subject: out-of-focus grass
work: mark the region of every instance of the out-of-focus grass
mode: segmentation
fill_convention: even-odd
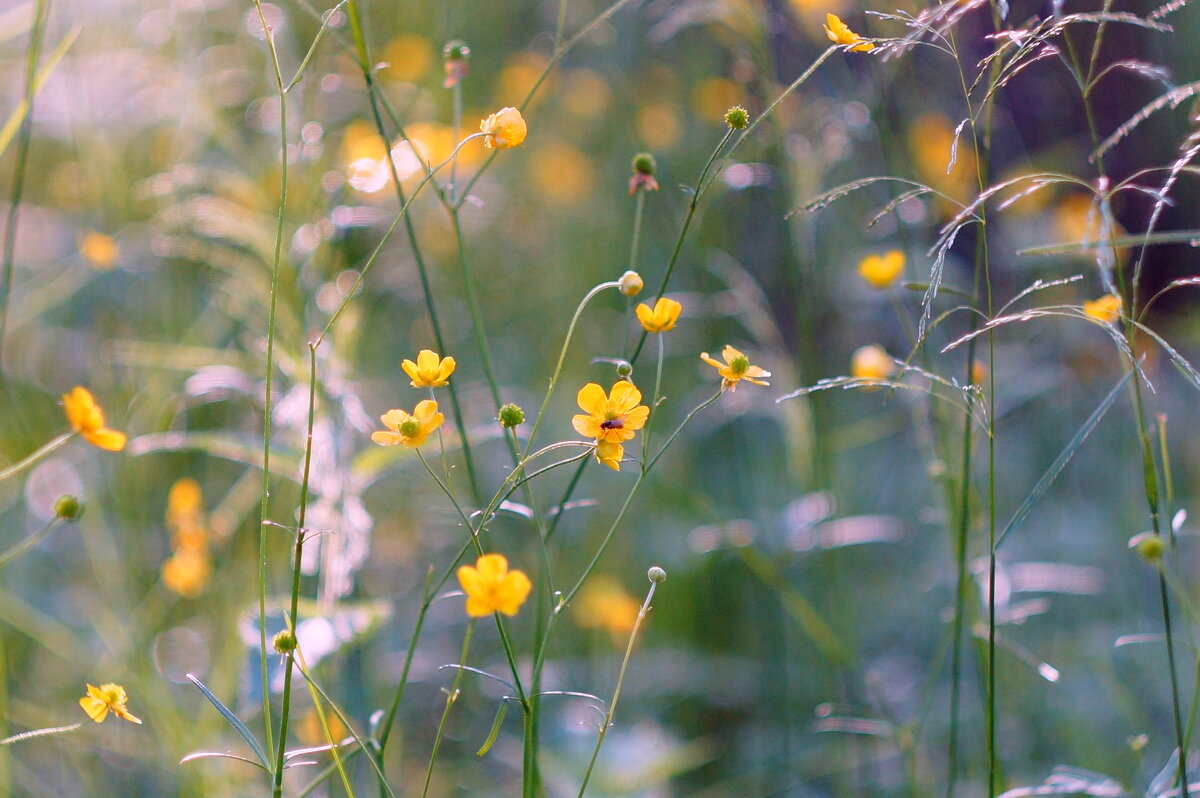
[[[867,228],[866,221],[896,194],[881,184],[814,213],[788,213],[826,188],[868,174],[917,178],[961,201],[977,193],[966,143],[946,173],[962,96],[944,55],[924,48],[894,62],[839,52],[738,151],[702,205],[669,289],[686,311],[666,342],[664,411],[676,420],[716,389],[713,371],[696,357],[732,342],[774,373],[769,390],[743,384],[688,428],[649,481],[600,566],[608,592],[557,627],[544,687],[610,696],[625,640],[620,609],[643,595],[648,565],[669,571],[629,669],[620,710],[592,782],[593,795],[933,795],[946,780],[949,621],[955,565],[946,493],[962,463],[942,434],[962,417],[921,394],[835,390],[776,404],[782,394],[849,371],[852,351],[875,342],[902,359],[912,347],[921,290],[872,291],[855,272],[862,256],[897,248],[908,254],[908,280],[928,281],[928,249],[951,206],[925,196]],[[240,2],[61,3],[52,5],[44,50],[80,31],[36,97],[4,350],[0,451],[12,463],[68,429],[57,398],[75,384],[87,385],[131,443],[119,456],[73,441],[1,488],[0,552],[45,525],[60,493],[80,495],[87,511],[0,572],[0,736],[80,721],[84,683],[121,682],[144,726],[89,723],[75,733],[0,748],[0,795],[261,795],[260,774],[235,761],[178,762],[192,750],[239,750],[240,742],[183,675],[193,672],[257,730],[260,689],[254,617],[266,314],[279,177],[278,107],[257,14]],[[625,270],[635,201],[626,194],[631,155],[653,152],[661,191],[647,195],[638,266],[650,287],[659,283],[697,177],[735,103],[756,114],[824,49],[823,6],[735,2],[631,4],[556,67],[528,109],[529,139],[486,171],[461,213],[503,399],[536,409],[575,303],[590,287]],[[1138,449],[1122,398],[999,552],[998,752],[1013,785],[1036,782],[1062,762],[1145,787],[1175,747],[1160,643],[1114,644],[1125,635],[1161,633],[1155,572],[1125,547],[1147,524]],[[343,622],[315,672],[362,730],[391,696],[428,568],[442,569],[462,543],[457,517],[414,459],[370,447],[378,414],[414,400],[398,363],[432,341],[410,245],[395,235],[322,349],[311,513],[323,569],[305,581],[306,612]],[[278,326],[274,507],[295,507],[307,398],[308,341],[325,326],[397,208],[344,24],[333,29],[288,100],[292,147]],[[439,52],[450,38],[471,44],[463,127],[522,98],[551,55],[557,3],[448,3],[364,9],[382,90],[431,161],[446,157],[456,140]],[[1110,338],[1076,318],[1008,325],[996,337],[995,398],[997,503],[1002,524],[1122,374]],[[1084,113],[1052,58],[1011,84],[996,109],[991,178],[1049,170],[1090,175]],[[993,289],[1003,302],[1036,279],[1084,278],[1046,293],[1045,303],[1078,305],[1104,292],[1092,261],[1071,255],[1016,257],[1019,248],[1086,237],[1088,210],[1074,190],[1042,191],[1001,215],[990,234]],[[412,205],[483,481],[497,485],[509,467],[464,305],[453,236],[441,206],[427,193]],[[520,732],[511,718],[487,757],[476,759],[503,690],[485,680],[466,682],[435,775],[433,794],[514,794],[521,765]],[[424,771],[464,619],[449,599],[431,608],[388,764],[398,786]],[[568,438],[578,385],[615,380],[611,366],[588,359],[629,357],[638,336],[625,302],[606,299],[588,310],[545,422],[550,439]],[[1158,351],[1145,352],[1151,412],[1165,414],[1173,481],[1169,512],[1190,510],[1197,470],[1193,389]],[[559,527],[555,564],[568,586],[587,564],[629,482],[590,467]],[[573,794],[587,766],[598,716],[579,698],[544,700],[542,768],[548,794]],[[162,567],[179,549],[166,517],[168,492],[182,477],[197,480],[210,574],[196,595],[180,595],[165,584]],[[983,793],[982,665],[968,646],[961,725],[961,795]],[[1188,124],[1181,114],[1131,137],[1109,162],[1121,174],[1170,162]],[[2,11],[3,119],[20,102],[31,2]],[[1182,9],[1169,36],[1113,39],[1191,77],[1193,9]],[[317,16],[291,3],[265,7],[288,75],[318,30]],[[1147,320],[1186,356],[1197,346],[1186,288],[1158,306]],[[966,330],[966,314],[934,328],[918,365],[962,381],[965,350],[938,351]],[[538,557],[525,521],[501,516],[492,534],[531,573]],[[1183,247],[1153,251],[1145,273],[1152,289],[1196,269]],[[1106,133],[1155,95],[1114,92],[1096,111]],[[948,257],[946,287],[973,290],[971,232]],[[984,12],[960,27],[965,65],[987,53]],[[983,509],[976,500],[967,559],[986,585]],[[1195,567],[1191,524],[1183,520],[1174,559],[1185,582]],[[480,669],[505,671],[494,631],[479,629]],[[1116,211],[1129,230],[1144,230],[1150,203],[1129,198]],[[321,735],[301,696],[292,741],[317,744]],[[1181,674],[1191,700],[1191,619],[1181,614]],[[854,28],[879,37],[902,34],[892,23],[854,13]],[[1194,187],[1182,183],[1169,214],[1185,229]],[[603,6],[570,3],[566,30],[586,24]],[[513,625],[518,651],[532,651],[533,620],[525,613]],[[458,169],[469,176],[487,154],[477,141],[463,149]],[[286,563],[291,536],[268,530],[272,563]],[[556,474],[537,495],[550,504],[568,480]],[[287,592],[284,566],[271,570],[270,597]],[[636,364],[639,386],[652,382],[652,358]],[[421,170],[398,156],[410,192]],[[16,166],[12,145],[0,160],[6,180]],[[833,637],[818,645],[809,612]],[[1138,753],[1126,741],[1144,732],[1150,744]],[[936,313],[962,301],[944,291]]]

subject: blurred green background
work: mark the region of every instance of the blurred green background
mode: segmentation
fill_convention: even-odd
[[[879,182],[815,212],[793,212],[820,192],[849,180],[883,174],[925,182],[957,200],[976,194],[973,151],[964,140],[947,170],[965,106],[955,61],[930,47],[886,58],[838,51],[734,153],[703,200],[668,293],[684,304],[683,320],[667,335],[661,431],[705,399],[718,383],[698,356],[732,343],[774,374],[769,389],[743,384],[688,426],[637,498],[596,576],[559,626],[546,670],[546,688],[609,695],[651,564],[668,571],[634,654],[615,726],[603,748],[591,795],[696,796],[939,795],[946,781],[955,527],[949,505],[962,469],[962,413],[922,392],[830,391],[776,403],[797,388],[848,372],[852,351],[875,342],[902,360],[911,349],[945,200],[912,198],[868,225],[905,188]],[[9,215],[19,136],[0,157],[5,216],[18,219],[4,344],[0,453],[13,464],[68,429],[58,398],[84,384],[131,441],[120,455],[75,440],[0,486],[0,551],[39,531],[63,492],[80,496],[87,511],[0,571],[0,737],[82,720],[84,683],[123,683],[131,710],[146,722],[113,722],[0,748],[0,795],[265,795],[261,773],[232,760],[178,761],[192,751],[239,751],[242,743],[183,674],[194,673],[256,730],[261,727],[255,597],[266,324],[280,178],[279,106],[258,14],[248,2],[53,0],[40,61],[69,41],[34,101],[23,199]],[[871,37],[903,36],[902,24],[864,15],[865,8],[772,0],[631,2],[572,49],[526,108],[529,137],[520,149],[504,150],[462,207],[464,233],[503,400],[538,407],[574,307],[591,287],[627,269],[636,200],[628,195],[629,158],[646,150],[657,158],[660,191],[646,194],[638,266],[650,295],[660,280],[726,108],[743,105],[754,118],[824,50],[827,11]],[[1057,764],[1101,772],[1143,795],[1175,748],[1155,571],[1126,546],[1149,525],[1133,411],[1123,395],[998,555],[998,748],[1008,787],[1039,782]],[[321,532],[307,548],[315,670],[327,690],[361,728],[390,699],[427,571],[444,569],[463,544],[458,518],[414,457],[382,455],[369,440],[379,414],[422,398],[398,367],[433,342],[411,247],[402,230],[391,239],[320,351],[309,527]],[[340,13],[288,100],[289,172],[277,333],[271,520],[294,525],[308,392],[308,352],[398,210],[349,32]],[[441,46],[459,38],[472,50],[463,85],[463,135],[500,107],[519,104],[552,57],[559,4],[549,0],[360,3],[376,78],[413,140],[435,163],[456,143]],[[1123,375],[1111,338],[1084,320],[1049,317],[1005,326],[995,336],[996,492],[1000,524]],[[1035,295],[1023,305],[1076,305],[1106,292],[1094,259],[1017,251],[1094,236],[1089,193],[1053,186],[999,212],[989,225],[992,289],[998,306],[1035,280],[1082,279]],[[987,182],[1046,170],[1097,180],[1085,113],[1063,58],[1047,58],[1022,73],[1000,95]],[[454,236],[441,205],[423,193],[411,207],[483,483],[496,487],[509,469],[462,293]],[[520,787],[520,725],[511,712],[495,747],[480,759],[501,690],[485,680],[466,680],[436,775],[433,795],[515,795]],[[389,761],[398,794],[414,794],[425,766],[466,623],[457,600],[438,601],[429,615]],[[1148,346],[1143,366],[1155,390],[1145,392],[1149,417],[1163,417],[1171,468],[1163,518],[1178,520],[1178,549],[1172,561],[1185,583],[1197,568],[1195,387]],[[1103,58],[1139,58],[1166,68],[1162,76],[1125,71],[1100,85],[1095,118],[1102,138],[1167,88],[1194,79],[1197,11],[1171,14],[1174,33],[1115,26]],[[541,441],[574,438],[575,391],[630,355],[638,338],[630,301],[602,294],[583,315]],[[571,581],[589,560],[635,477],[589,467],[559,528],[553,565]],[[542,767],[547,795],[573,795],[586,767],[599,717],[579,698],[544,701]],[[958,795],[984,795],[983,682],[979,646],[967,644],[963,666]],[[1107,157],[1113,179],[1165,165],[1194,125],[1184,107],[1155,116]],[[0,1],[0,120],[23,96],[33,2]],[[264,5],[286,76],[294,73],[319,28],[322,8],[305,2]],[[940,350],[970,328],[960,311],[931,331],[914,364],[964,384],[967,347]],[[1194,295],[1170,293],[1145,319],[1185,357],[1197,353]],[[973,575],[986,578],[986,454],[978,427],[968,559]],[[855,271],[862,257],[895,249],[907,253],[909,289],[879,292]],[[1149,250],[1142,297],[1198,270],[1189,246]],[[520,516],[502,515],[491,534],[515,567],[536,571],[536,546]],[[970,81],[990,47],[987,9],[966,16],[954,33]],[[971,293],[977,228],[966,229],[947,259],[945,286]],[[290,534],[267,526],[271,596],[288,590]],[[1195,185],[1185,175],[1160,229],[1190,229]],[[1181,684],[1192,699],[1194,625],[1177,605]],[[1145,230],[1152,200],[1121,194],[1113,213],[1130,232]],[[472,665],[502,673],[495,631],[480,627]],[[571,0],[564,29],[570,36],[606,7],[592,0]],[[512,624],[518,652],[532,651],[532,602]],[[305,694],[292,742],[321,740]],[[796,607],[808,602],[834,635],[820,645]],[[459,158],[460,183],[485,161],[482,145],[466,144]],[[395,154],[407,191],[421,172],[410,151]],[[535,488],[546,507],[569,478],[560,473]],[[204,557],[181,561],[186,534],[200,534]],[[648,391],[653,359],[644,356],[633,373]],[[934,316],[965,301],[942,292]],[[1014,27],[1043,8],[1014,6]],[[975,590],[970,625],[985,616]]]

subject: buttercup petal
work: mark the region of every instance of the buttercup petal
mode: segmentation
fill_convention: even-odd
[[[608,408],[608,400],[601,386],[595,383],[588,383],[580,389],[577,395],[578,406],[586,413],[602,416]]]

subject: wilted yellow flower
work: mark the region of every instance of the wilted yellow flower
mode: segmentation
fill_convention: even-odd
[[[595,455],[598,462],[616,471],[620,471],[620,464],[624,457],[624,449],[622,444],[609,441],[597,441]]]
[[[866,380],[885,380],[895,372],[895,362],[880,345],[869,345],[858,348],[852,355],[851,362],[851,375],[856,378]]]
[[[575,605],[576,611],[574,617],[580,626],[586,628],[601,628],[610,632],[615,643],[619,644],[631,633],[636,623],[640,608],[638,600],[626,592],[617,580],[604,576],[596,576],[589,580],[581,590]]]
[[[444,423],[444,415],[438,411],[438,403],[432,400],[423,400],[416,405],[412,415],[400,409],[391,409],[381,417],[381,421],[391,431],[377,431],[372,433],[372,441],[383,446],[401,445],[413,448],[421,446],[428,436]]]
[[[209,580],[212,572],[211,560],[205,546],[183,545],[173,555],[163,562],[161,569],[161,577],[164,585],[173,592],[183,597],[194,598],[201,593]]]
[[[738,382],[744,380],[759,385],[766,386],[770,384],[761,378],[770,377],[771,373],[757,366],[751,365],[747,357],[742,352],[726,344],[721,355],[726,362],[722,363],[709,356],[707,352],[702,353],[700,357],[706,363],[716,368],[719,374],[723,378],[722,389],[735,390]]]
[[[80,252],[89,265],[98,270],[109,270],[115,265],[119,252],[118,244],[112,237],[95,231],[88,231],[80,238],[79,247]]]
[[[85,440],[99,448],[111,451],[119,451],[124,448],[127,438],[125,434],[105,427],[103,412],[96,404],[90,392],[80,386],[75,386],[71,392],[62,396],[65,413],[71,425]]]
[[[425,349],[419,352],[415,363],[408,359],[403,360],[401,365],[406,374],[411,378],[411,385],[416,388],[431,387],[441,387],[448,384],[448,379],[455,369],[457,363],[453,357],[440,358],[438,353]]]
[[[859,264],[858,272],[862,279],[874,288],[882,290],[889,288],[903,275],[905,264],[905,254],[899,250],[894,250],[882,255],[872,254],[863,259]]]
[[[87,695],[79,699],[79,703],[90,718],[97,723],[103,722],[106,718],[109,711],[118,717],[136,724],[142,724],[141,720],[129,712],[126,705],[127,697],[125,689],[120,685],[112,683],[108,683],[97,687],[87,683]]]
[[[658,333],[668,331],[674,327],[679,317],[682,307],[681,303],[665,297],[660,297],[656,302],[653,309],[646,303],[639,304],[636,308],[636,314],[642,326],[647,332]]]
[[[494,612],[514,616],[530,593],[532,585],[528,577],[520,570],[509,571],[507,560],[503,555],[493,553],[480,556],[475,566],[463,565],[457,571],[457,577],[467,597],[466,612],[469,617],[484,617]]]
[[[601,386],[595,383],[588,383],[578,392],[577,403],[584,413],[573,417],[572,424],[579,434],[597,441],[618,444],[632,439],[645,424],[649,414],[649,407],[639,404],[643,395],[632,383],[623,380],[615,383],[607,396]]]
[[[836,44],[845,45],[855,45],[848,48],[852,52],[866,52],[874,49],[874,44],[867,42],[863,42],[861,37],[855,33],[837,16],[831,13],[826,15],[825,31],[829,39]]]
[[[630,270],[624,273],[618,281],[620,293],[626,296],[636,296],[644,288],[644,282],[637,272]]]
[[[1111,324],[1118,320],[1122,305],[1121,299],[1117,294],[1109,293],[1094,300],[1085,301],[1083,307],[1084,313],[1097,321],[1107,324]]]
[[[524,142],[527,132],[527,126],[520,112],[514,107],[505,107],[480,122],[480,130],[487,135],[484,141],[485,146],[489,148],[504,149],[516,147]]]

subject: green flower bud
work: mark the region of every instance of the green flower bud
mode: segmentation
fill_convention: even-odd
[[[521,407],[513,403],[509,403],[502,406],[499,410],[498,415],[498,419],[502,427],[507,428],[513,428],[523,423],[525,419],[525,413]]]
[[[631,364],[626,361],[621,361],[616,365],[616,370],[619,377],[624,378],[630,377],[633,369]]]
[[[745,108],[738,106],[732,106],[726,113],[724,117],[725,122],[731,129],[738,130],[746,128],[749,124],[749,115]]]
[[[647,570],[647,578],[652,582],[657,583],[661,583],[665,581],[667,577],[666,571],[662,568],[658,566],[653,566]]]
[[[634,172],[638,174],[651,176],[655,174],[656,168],[656,161],[652,154],[643,152],[634,156],[632,160],[632,167]]]
[[[1152,564],[1158,564],[1165,552],[1165,544],[1161,536],[1150,532],[1144,532],[1130,539],[1129,547],[1135,550],[1143,559]]]
[[[273,647],[276,652],[280,654],[288,654],[294,651],[297,647],[297,641],[293,632],[285,629],[273,637]]]
[[[78,519],[82,512],[82,505],[78,498],[72,495],[64,494],[57,499],[54,506],[54,510],[56,517],[68,521],[74,521]]]

